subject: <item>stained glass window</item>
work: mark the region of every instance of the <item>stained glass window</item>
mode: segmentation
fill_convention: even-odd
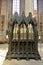
[[[18,12],[19,15],[20,9],[20,0],[13,0],[13,14],[16,12]]]
[[[37,10],[37,0],[34,0],[34,10]]]

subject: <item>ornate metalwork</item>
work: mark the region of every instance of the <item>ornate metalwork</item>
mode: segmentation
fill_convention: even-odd
[[[15,14],[11,19],[8,25],[8,36],[9,40],[8,43],[9,47],[8,48],[8,52],[6,58],[11,59],[13,58],[16,59],[14,58],[19,59],[37,59],[35,60],[41,59],[41,58],[38,51],[38,36],[37,23],[35,18],[32,18],[32,16],[31,11],[29,14],[27,18],[26,17],[24,11],[20,17],[19,17],[17,13],[15,13]]]

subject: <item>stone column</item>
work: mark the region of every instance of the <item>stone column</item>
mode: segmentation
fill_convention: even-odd
[[[25,0],[20,0],[20,16],[24,10],[25,12]]]
[[[3,21],[3,30],[1,34],[2,34],[3,37],[1,38],[5,37],[3,38],[6,38],[6,31],[8,28],[8,22],[11,17],[12,13],[12,4],[13,0],[2,0],[1,7],[1,18]],[[3,16],[4,16],[4,20],[3,20]]]
[[[43,41],[43,0],[38,0],[37,5],[38,9],[37,7],[38,11],[38,24],[39,32],[41,37],[40,41],[41,40],[42,43]]]
[[[33,15],[34,9],[34,0],[25,0],[25,15],[28,16],[28,13],[31,12],[32,12]]]
[[[3,30],[2,32],[1,30],[2,34],[1,32],[2,36],[2,38],[4,42],[6,35],[5,37],[6,31],[7,22],[6,19],[6,11],[7,13],[6,6],[6,0],[2,0],[1,9],[1,15],[2,21],[1,22],[3,21]],[[3,19],[3,18],[4,18],[5,19]],[[1,24],[2,24],[2,23],[1,23]]]
[[[1,14],[1,6],[2,0],[0,0],[0,16]]]

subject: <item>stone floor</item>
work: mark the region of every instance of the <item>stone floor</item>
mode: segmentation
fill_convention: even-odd
[[[15,59],[9,60],[5,60],[6,54],[8,50],[8,44],[0,44],[0,65],[43,65],[43,43],[39,43],[38,46],[39,53],[40,55],[42,60],[41,61],[37,60],[39,61],[33,60],[28,60],[30,61],[23,60],[19,60],[19,61]]]

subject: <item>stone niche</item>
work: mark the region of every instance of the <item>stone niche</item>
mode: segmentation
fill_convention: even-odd
[[[33,18],[31,13],[31,11],[27,17],[26,18],[24,11],[20,17],[18,16],[17,12],[16,12],[9,22],[8,25],[8,37],[9,41],[8,39],[8,44],[9,48],[8,46],[8,52],[6,58],[7,59],[30,59],[41,60],[41,58],[38,51],[38,36],[37,23],[35,18]]]

